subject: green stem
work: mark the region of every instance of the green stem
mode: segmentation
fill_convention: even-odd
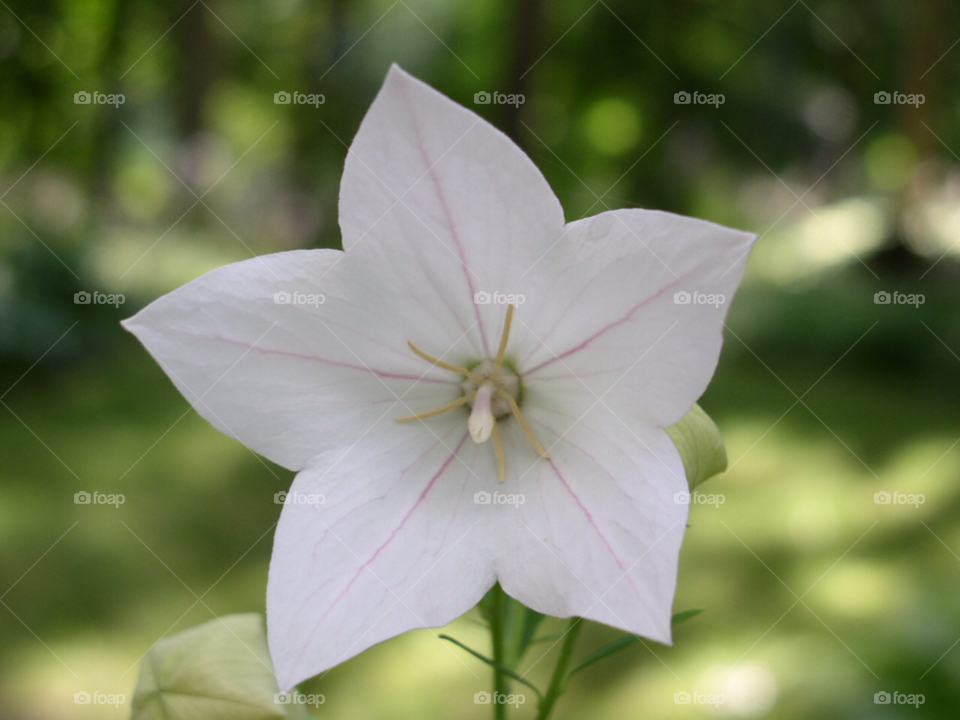
[[[582,626],[581,618],[572,618],[568,629],[565,635],[548,689],[540,701],[537,720],[547,720],[551,713],[556,702],[566,689],[567,671],[570,664],[575,643]]]
[[[497,583],[494,587],[490,621],[490,627],[492,636],[493,654],[493,660],[501,665],[505,665],[504,620],[503,615],[505,594]],[[497,695],[507,695],[507,676],[495,666],[494,671],[494,686],[493,709],[495,720],[505,720],[506,714],[506,703],[497,703]]]

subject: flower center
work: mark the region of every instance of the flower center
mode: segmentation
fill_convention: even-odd
[[[434,365],[462,375],[461,389],[462,396],[431,411],[395,418],[397,422],[421,420],[438,415],[466,403],[471,409],[468,421],[468,429],[474,442],[480,444],[492,438],[497,463],[500,482],[505,481],[505,460],[498,422],[503,421],[513,415],[533,446],[543,458],[551,457],[533,434],[522,415],[519,406],[522,396],[522,384],[519,374],[504,364],[504,357],[509,339],[514,309],[512,304],[507,307],[506,318],[497,355],[494,360],[486,359],[472,366],[468,369],[447,363],[424,352],[408,341],[408,345],[415,354]]]

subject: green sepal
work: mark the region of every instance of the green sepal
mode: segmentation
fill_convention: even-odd
[[[719,429],[712,419],[698,404],[694,404],[690,411],[677,423],[665,428],[679,453],[683,464],[690,491],[708,479],[722,472],[727,468],[728,460],[724,441]]]
[[[259,613],[224,616],[157,642],[144,658],[132,702],[131,720],[303,720],[311,717],[303,704],[278,702],[279,690],[267,646],[264,619]]]

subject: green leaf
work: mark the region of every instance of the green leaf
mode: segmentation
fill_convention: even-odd
[[[281,704],[276,701],[278,687],[267,647],[263,617],[257,613],[222,617],[157,642],[144,659],[133,698],[131,720],[258,720],[303,719],[311,717],[303,704]]]
[[[699,405],[694,404],[690,411],[677,423],[665,429],[681,456],[690,491],[701,483],[726,469],[728,461],[724,442],[718,427]]]
[[[576,666],[571,670],[567,677],[569,677],[590,665],[615,653],[627,647],[634,642],[639,640],[638,636],[631,634],[626,634],[615,640],[608,643],[586,657]],[[672,626],[681,623],[703,612],[703,608],[694,608],[679,612],[673,615],[671,620]]]
[[[704,608],[694,608],[686,610],[677,613],[672,616],[672,625],[676,625],[690,619],[703,612]]]
[[[603,646],[596,651],[590,654],[570,671],[569,677],[590,665],[625,648],[638,640],[637,636],[630,634],[621,637]]]
[[[514,671],[498,662],[495,661],[470,648],[459,641],[442,633],[438,638],[451,642],[485,663],[532,689],[539,696],[541,696],[539,689]]]

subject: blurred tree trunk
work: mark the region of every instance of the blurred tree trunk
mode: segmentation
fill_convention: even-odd
[[[120,150],[120,144],[110,140],[120,131],[127,132],[120,124],[121,113],[111,113],[106,116],[107,120],[92,127],[91,134],[91,145],[95,150],[91,156],[89,188],[94,198],[105,199],[109,197],[110,183]],[[135,8],[132,4],[119,3],[113,7],[114,13],[110,21],[110,30],[106,38],[101,63],[104,76],[111,79],[110,89],[104,91],[123,93],[129,84],[129,78],[120,81],[114,80],[121,77],[128,68],[121,66],[121,60],[124,56],[125,32],[132,20]]]
[[[540,37],[543,20],[543,0],[519,0],[512,5],[515,7],[513,45],[511,55],[511,65],[506,93],[528,95],[530,75],[526,74],[539,57]],[[513,139],[517,142],[521,123],[520,109],[509,105],[500,106],[501,118],[500,127]]]
[[[217,73],[217,59],[216,46],[210,27],[211,15],[202,4],[194,4],[196,0],[182,0],[174,4],[175,19],[186,13],[179,21],[174,29],[178,49],[175,82],[178,89],[178,120],[181,137],[190,137],[202,128],[204,105],[208,91]]]
[[[944,0],[927,0],[910,6],[909,12],[911,16],[904,61],[901,66],[903,70],[897,90],[904,93],[922,93],[925,97],[925,103],[917,107],[905,105],[899,107],[898,124],[918,150],[921,158],[933,150],[940,151],[939,143],[922,123],[932,126],[941,92],[941,70],[947,60],[937,61],[954,40],[943,31],[952,26],[947,22],[949,11]]]
[[[902,8],[906,20],[904,29],[906,36],[901,51],[900,75],[887,91],[908,94],[924,94],[924,103],[918,106],[904,104],[897,106],[894,129],[908,139],[917,150],[919,164],[913,176],[893,198],[895,219],[892,236],[887,246],[876,255],[874,264],[880,271],[900,275],[915,275],[926,263],[907,240],[905,231],[908,213],[938,179],[923,172],[922,163],[928,158],[941,155],[945,150],[927,126],[937,132],[935,119],[940,103],[942,68],[945,61],[936,62],[954,40],[943,31],[951,26],[947,21],[950,11],[944,0],[929,0]]]

